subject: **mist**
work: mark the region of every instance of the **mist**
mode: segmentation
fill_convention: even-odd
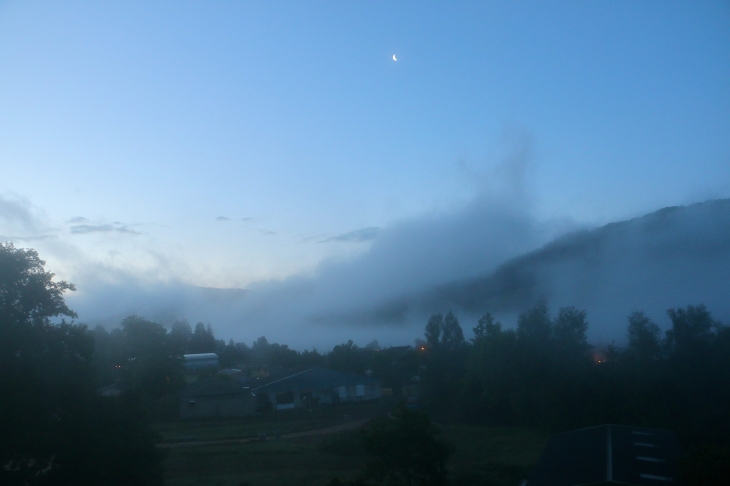
[[[399,220],[384,228],[366,227],[321,240],[318,244],[368,246],[354,257],[325,260],[309,272],[284,279],[254,282],[245,289],[202,289],[173,278],[163,281],[146,278],[117,269],[112,272],[97,265],[89,265],[76,281],[80,292],[68,296],[68,302],[79,314],[79,319],[86,324],[113,327],[127,315],[136,314],[168,325],[176,320],[211,323],[219,338],[249,342],[260,336],[298,348],[327,348],[350,339],[362,344],[376,338],[382,345],[399,345],[411,343],[422,334],[423,327],[431,312],[449,310],[423,304],[421,296],[448,282],[473,279],[488,274],[510,259],[537,248],[576,225],[568,221],[541,221],[533,216],[534,204],[527,188],[533,156],[531,135],[518,130],[506,130],[504,136],[506,151],[501,162],[486,170],[478,170],[461,162],[459,169],[468,181],[473,197],[465,203]]]
[[[705,304],[721,322],[730,322],[730,305],[727,300],[730,290],[730,282],[727,277],[730,266],[730,199],[703,202],[684,207],[665,208],[645,216],[604,226],[596,229],[573,232],[556,239],[538,250],[507,262],[494,272],[472,279],[467,279],[438,286],[420,296],[421,305],[431,308],[455,308],[467,315],[476,316],[488,309],[510,325],[519,313],[539,300],[545,300],[555,312],[561,306],[573,305],[587,310],[590,323],[588,335],[592,342],[624,344],[628,314],[636,310],[643,310],[665,330],[669,329],[670,323],[666,315],[667,309],[689,305]]]
[[[555,311],[570,304],[587,310],[590,325],[587,336],[593,343],[625,342],[626,316],[636,310],[643,310],[666,331],[669,325],[665,310],[690,304],[705,304],[721,322],[730,322],[730,307],[725,296],[730,295],[730,200],[718,200],[682,207],[666,208],[646,216],[593,229],[577,229],[575,224],[536,219],[523,187],[525,158],[511,157],[490,176],[512,190],[500,193],[484,187],[472,200],[462,206],[401,220],[385,228],[369,228],[326,240],[319,244],[369,245],[351,259],[326,260],[308,273],[281,280],[258,281],[245,288],[209,288],[188,284],[173,270],[139,273],[90,260],[81,249],[58,237],[57,228],[45,221],[42,212],[22,199],[2,198],[0,210],[7,233],[3,238],[38,249],[42,256],[66,263],[58,270],[79,289],[67,295],[69,306],[79,314],[78,322],[112,328],[133,314],[168,325],[177,320],[211,323],[218,338],[249,342],[260,336],[298,348],[328,349],[351,338],[362,346],[374,338],[384,346],[410,343],[421,334],[430,313],[455,311],[468,335],[482,313],[492,312],[508,327],[514,326],[518,314],[542,299]],[[158,264],[165,268],[166,260],[160,257]]]
[[[113,326],[127,315],[135,314],[167,324],[179,319],[211,323],[220,338],[251,341],[260,335],[296,347],[328,347],[348,339],[364,341],[374,339],[395,345],[409,343],[420,336],[427,309],[411,304],[414,298],[435,286],[454,279],[468,279],[491,271],[506,260],[538,246],[551,236],[547,225],[540,224],[523,210],[506,202],[481,197],[456,211],[408,220],[381,230],[366,252],[348,261],[325,261],[308,275],[296,276],[284,280],[256,282],[245,289],[206,289],[184,284],[178,281],[151,282],[122,273],[112,279],[101,278],[88,271],[77,284],[80,292],[68,296],[67,301],[79,314],[80,321],[93,325]]]

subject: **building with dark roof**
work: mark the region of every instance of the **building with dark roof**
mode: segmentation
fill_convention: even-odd
[[[677,472],[677,460],[681,452],[681,447],[674,433],[663,430],[611,425],[603,425],[557,434],[550,437],[543,453],[526,484],[530,486],[569,486],[592,485],[614,485],[657,486],[669,484],[682,484]]]
[[[208,377],[193,383],[181,389],[178,393],[180,418],[184,419],[199,418],[234,417],[240,417],[254,414],[256,410],[256,398],[250,389],[229,381]]]
[[[258,408],[262,410],[271,408],[280,410],[285,409],[303,407],[308,408],[322,404],[333,404],[362,401],[375,400],[381,397],[381,389],[380,380],[367,376],[341,372],[318,367],[287,370],[274,374],[262,379],[248,382],[257,398]]]

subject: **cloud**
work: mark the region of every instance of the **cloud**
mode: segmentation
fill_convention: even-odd
[[[46,235],[24,236],[10,236],[0,235],[0,241],[16,241],[27,242],[40,241],[55,238],[58,236],[54,235]]]
[[[0,223],[5,227],[12,227],[25,232],[36,232],[40,230],[41,225],[38,215],[34,214],[32,205],[26,200],[21,198],[0,196]]]
[[[131,229],[124,225],[118,222],[111,224],[84,224],[71,226],[69,231],[73,234],[111,233],[120,233],[134,236],[141,235],[142,233]]]
[[[49,228],[44,222],[44,218],[40,211],[36,208],[28,201],[22,198],[9,196],[0,196],[0,231],[3,231],[6,235],[0,236],[0,240],[6,241],[23,242],[29,242],[46,240],[56,238],[53,228]]]
[[[83,323],[117,325],[123,317],[133,313],[168,325],[177,318],[211,323],[218,337],[249,342],[260,335],[299,348],[317,346],[321,349],[351,339],[362,345],[375,338],[383,344],[404,344],[420,336],[430,313],[455,310],[467,334],[481,312],[494,311],[507,326],[513,325],[515,315],[539,298],[547,297],[554,312],[561,305],[576,305],[589,311],[589,337],[620,341],[625,332],[625,316],[635,308],[644,308],[659,323],[667,307],[705,302],[722,320],[730,317],[726,296],[730,291],[727,275],[730,267],[730,207],[725,203],[720,224],[697,206],[680,219],[680,213],[665,210],[642,222],[609,225],[613,236],[597,239],[592,236],[606,230],[586,231],[554,240],[577,227],[569,222],[539,221],[533,215],[529,184],[532,139],[521,132],[508,138],[512,146],[499,165],[488,171],[465,167],[478,189],[475,197],[461,205],[427,212],[377,228],[364,228],[325,239],[318,235],[314,241],[349,242],[369,241],[358,254],[342,258],[343,252],[355,246],[333,245],[340,258],[327,260],[307,274],[254,283],[244,291],[201,290],[183,283],[180,278],[194,273],[162,249],[157,256],[148,248],[120,257],[99,252],[95,263],[83,254],[66,257],[75,262],[73,282],[80,288],[68,301]],[[0,232],[35,239],[50,234],[35,210],[24,200],[0,197]],[[122,223],[96,224],[81,221],[70,228],[73,234],[120,232],[138,234]],[[58,254],[78,248],[49,238],[46,244]],[[277,233],[263,228],[247,227],[266,236]],[[137,240],[120,239],[123,244],[136,245]],[[581,244],[593,238],[597,244]]]
[[[245,217],[240,219],[244,222],[252,222],[256,220],[256,218],[252,217]]]
[[[410,219],[383,230],[368,252],[350,261],[324,262],[313,275],[257,283],[246,289],[197,289],[174,280],[154,283],[126,273],[113,281],[81,279],[80,291],[87,291],[86,297],[70,301],[84,322],[117,325],[122,318],[133,313],[168,324],[177,319],[211,322],[218,338],[250,341],[264,334],[271,341],[284,342],[298,349],[314,346],[325,349],[350,339],[362,345],[375,338],[384,343],[407,344],[421,334],[430,313],[454,310],[467,334],[482,313],[491,311],[508,327],[515,324],[517,314],[545,297],[554,314],[560,306],[573,305],[588,311],[590,341],[623,343],[628,313],[641,308],[665,329],[670,325],[665,313],[667,308],[703,303],[724,323],[730,318],[728,269],[730,265],[730,200],[716,201],[680,208],[669,208],[635,220],[611,224],[594,230],[580,230],[553,240],[554,230],[513,206],[479,198],[463,208],[443,214]]]
[[[232,219],[227,217],[221,216],[217,216],[219,217],[216,217],[215,221],[218,222],[230,221]]]
[[[727,273],[730,268],[730,198],[694,204],[686,207],[669,207],[633,220],[612,223],[597,229],[572,232],[534,251],[507,262],[493,272],[476,277],[435,287],[414,300],[434,309],[458,309],[467,314],[477,315],[486,311],[507,316],[513,322],[516,315],[540,300],[545,299],[555,312],[560,307],[572,305],[587,310],[590,323],[588,334],[593,341],[625,343],[626,316],[640,308],[668,330],[669,323],[664,314],[668,308],[703,303],[722,321],[730,320],[730,305],[727,300],[730,289]]]
[[[320,243],[335,242],[362,242],[374,240],[380,233],[381,229],[377,227],[367,227],[340,235],[322,240]]]
[[[148,317],[164,316],[211,322],[218,336],[248,341],[264,334],[271,340],[290,344],[295,347],[328,346],[351,339],[368,342],[375,338],[384,343],[401,344],[421,335],[424,322],[431,310],[416,298],[435,286],[461,279],[472,278],[492,271],[505,261],[542,245],[555,233],[551,224],[540,223],[531,216],[524,192],[515,179],[521,174],[525,176],[530,151],[517,146],[505,159],[507,164],[519,164],[519,170],[509,170],[500,166],[482,177],[489,181],[472,200],[460,206],[426,212],[420,215],[390,223],[387,228],[364,228],[330,238],[332,242],[370,241],[371,245],[362,253],[325,261],[307,274],[280,280],[262,281],[249,285],[247,294],[234,302],[218,303],[199,301],[195,306],[189,305],[180,286],[167,283],[149,284],[129,278],[103,286],[92,284],[83,299],[75,299],[75,308],[82,320],[100,319],[107,311],[105,303],[110,296],[124,296],[124,311]],[[274,231],[258,228],[262,235],[276,235]],[[503,185],[498,184],[500,179],[510,179]]]
[[[80,217],[75,217],[68,220],[67,223],[72,224],[81,224],[88,223],[89,219],[82,217],[78,216]]]

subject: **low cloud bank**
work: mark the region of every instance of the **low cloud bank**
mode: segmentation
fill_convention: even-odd
[[[250,341],[261,335],[296,347],[329,346],[348,339],[368,341],[376,337],[383,343],[401,344],[420,336],[425,314],[424,309],[411,305],[412,298],[443,282],[459,278],[469,278],[491,271],[507,259],[534,248],[549,238],[550,230],[538,223],[515,205],[483,197],[454,212],[412,219],[378,231],[370,249],[358,258],[347,262],[325,262],[310,276],[299,276],[280,281],[258,282],[244,291],[237,289],[202,289],[173,281],[152,283],[119,272],[110,279],[108,270],[90,269],[77,279],[78,293],[68,297],[69,304],[79,313],[80,320],[92,325],[115,326],[125,315],[136,314],[168,324],[177,319],[211,322],[219,337]]]
[[[539,223],[517,209],[479,200],[454,213],[417,219],[383,230],[369,251],[351,262],[323,264],[313,276],[258,283],[247,289],[202,289],[175,283],[148,285],[134,279],[107,284],[96,282],[92,292],[69,298],[69,302],[86,320],[114,324],[132,312],[165,323],[181,318],[212,323],[219,337],[249,342],[261,335],[300,348],[317,346],[322,350],[350,338],[363,345],[375,337],[383,344],[409,343],[421,334],[429,313],[455,310],[467,334],[483,311],[492,311],[508,326],[513,325],[518,313],[544,298],[554,311],[567,304],[587,309],[590,322],[589,336],[593,342],[623,342],[628,313],[642,309],[667,329],[666,308],[703,303],[722,321],[730,324],[730,278],[730,199],[683,207],[668,208],[634,220],[612,224],[593,230],[571,233],[544,245],[553,228]]]
[[[593,230],[568,234],[535,251],[506,263],[490,274],[438,286],[419,297],[421,305],[436,308],[454,308],[474,316],[487,309],[513,322],[519,312],[543,298],[556,310],[559,306],[574,305],[588,310],[590,322],[589,336],[595,341],[624,343],[627,317],[633,310],[643,310],[665,329],[670,326],[665,312],[669,308],[703,303],[723,322],[730,325],[730,278],[730,199],[704,202],[685,207],[666,208],[640,218],[612,224]]]
[[[127,315],[136,314],[168,325],[178,319],[212,324],[219,338],[250,342],[260,336],[299,348],[327,348],[351,338],[361,345],[375,338],[383,345],[410,343],[421,334],[430,313],[454,310],[468,335],[480,315],[489,310],[510,327],[519,313],[544,298],[553,310],[569,304],[588,310],[590,340],[623,343],[627,316],[633,310],[644,310],[665,329],[670,325],[665,314],[667,308],[704,303],[722,321],[730,324],[730,200],[717,200],[685,207],[667,208],[634,220],[610,224],[601,228],[565,234],[565,226],[535,220],[522,196],[498,197],[484,191],[467,205],[449,211],[422,215],[382,228],[368,228],[340,235],[342,243],[370,245],[369,249],[350,261],[325,261],[309,275],[256,283],[245,289],[207,289],[184,284],[177,276],[185,273],[184,262],[176,262],[174,255],[153,255],[156,269],[139,273],[89,261],[81,250],[61,237],[75,225],[90,223],[79,216],[56,228],[44,222],[43,214],[23,199],[0,197],[0,232],[12,235],[4,238],[36,247],[42,257],[56,261],[49,269],[70,276],[80,290],[67,296],[69,306],[78,312],[81,323],[114,327]],[[123,223],[111,223],[113,228],[127,228]]]

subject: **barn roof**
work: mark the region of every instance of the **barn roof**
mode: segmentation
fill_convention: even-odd
[[[251,394],[250,390],[235,383],[228,381],[221,380],[216,378],[209,377],[197,381],[186,386],[178,391],[178,396],[183,399],[209,397],[220,397],[237,395],[242,394]]]
[[[251,384],[253,393],[265,393],[291,391],[305,389],[330,388],[336,386],[342,386],[368,384],[380,381],[368,376],[341,372],[319,367],[311,367],[313,368],[295,369],[291,370],[285,373],[279,373],[260,380],[256,380],[255,384]]]
[[[574,486],[593,484],[620,484],[642,486],[654,486],[671,483],[676,485],[682,483],[677,473],[677,459],[682,449],[674,433],[662,430],[612,425],[603,425],[558,434],[551,436],[540,459],[527,483],[527,486]]]

